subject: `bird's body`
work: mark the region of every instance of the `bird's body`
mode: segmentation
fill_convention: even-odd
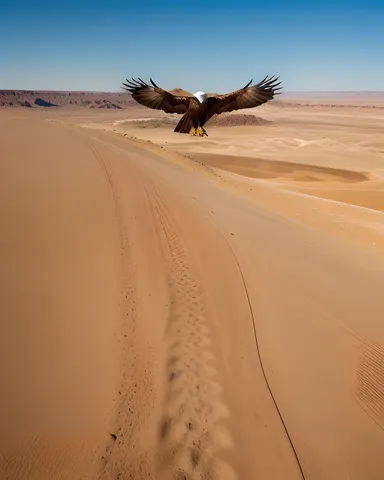
[[[125,89],[129,91],[134,99],[139,103],[150,108],[159,109],[169,113],[176,113],[183,114],[174,131],[178,133],[182,133],[200,136],[207,136],[204,126],[213,115],[240,109],[256,107],[272,99],[280,88],[277,88],[280,83],[277,83],[278,78],[273,77],[269,78],[267,77],[256,85],[250,87],[252,80],[242,89],[236,91],[225,95],[208,95],[200,91],[196,92],[193,96],[181,95],[175,95],[159,87],[150,79],[151,85],[149,85],[139,78],[138,80],[126,80],[127,83],[123,83]]]
[[[178,123],[174,131],[178,133],[188,133],[195,136],[203,136],[207,134],[203,126],[207,122],[208,118],[207,111],[207,100],[208,96],[203,92],[199,91],[194,94],[189,103],[187,112],[183,116]]]

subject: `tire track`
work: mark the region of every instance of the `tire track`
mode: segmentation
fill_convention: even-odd
[[[174,220],[155,187],[151,185],[151,191],[147,190],[148,199],[160,228],[168,278],[171,303],[169,313],[166,336],[167,345],[166,372],[166,383],[162,417],[159,430],[158,465],[158,478],[180,480],[210,480],[216,479],[235,480],[237,477],[231,466],[216,457],[219,451],[232,447],[232,440],[225,427],[225,420],[229,415],[229,411],[223,401],[216,359],[213,351],[209,323],[210,312],[199,284],[188,249],[181,236]]]
[[[167,269],[171,303],[166,335],[168,344],[166,363],[166,390],[164,398],[164,407],[159,432],[158,470],[159,478],[181,480],[236,479],[237,475],[229,465],[218,459],[219,451],[233,447],[233,442],[225,426],[225,418],[229,416],[229,412],[222,400],[215,357],[212,350],[209,326],[209,313],[204,298],[204,294],[199,287],[193,267],[193,263],[186,244],[178,233],[177,225],[154,183],[145,174],[145,179],[141,172],[136,172],[146,192],[148,206],[152,211],[163,237],[160,242],[165,247],[163,251]],[[265,372],[256,330],[256,322],[243,272],[238,259],[229,241],[211,217],[204,216],[226,243],[233,256],[241,277],[251,316],[256,348],[262,373],[268,390],[295,458],[301,477],[305,477],[299,458],[269,383]]]
[[[132,256],[126,217],[121,196],[115,184],[113,177],[113,171],[104,157],[92,143],[88,143],[103,171],[111,192],[119,233],[119,239],[121,250],[118,262],[121,280],[120,305],[122,325],[122,332],[124,340],[122,344],[122,358],[128,358],[130,363],[122,364],[120,390],[117,397],[113,436],[111,431],[110,439],[102,458],[103,466],[98,479],[123,478],[133,480],[141,478],[151,479],[150,462],[145,456],[136,460],[135,445],[139,429],[143,420],[143,414],[139,399],[143,397],[142,393],[147,385],[137,382],[132,385],[133,372],[139,371],[139,357],[136,351],[138,343],[137,338],[137,328],[138,310],[137,293],[135,287],[135,272]],[[120,397],[120,392],[127,392]]]

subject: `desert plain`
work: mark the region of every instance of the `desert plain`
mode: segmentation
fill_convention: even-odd
[[[36,103],[20,94],[17,104],[0,107],[1,315],[0,479],[15,480],[302,480],[383,480],[384,467],[384,94],[366,93],[288,96],[257,108],[226,115],[206,124],[207,138],[174,134],[175,117],[127,103],[119,105],[115,97],[105,109],[101,93],[89,100],[72,95],[71,103],[57,106],[59,97]]]

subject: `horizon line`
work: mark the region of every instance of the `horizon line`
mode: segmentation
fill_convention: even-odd
[[[41,92],[74,93],[126,93],[125,91],[115,90],[66,90],[44,89],[36,89],[32,88],[26,89],[18,89],[0,88],[0,92]],[[281,92],[281,95],[288,93],[384,93],[384,89],[382,90],[285,90]],[[175,87],[168,90],[182,89],[179,87]]]

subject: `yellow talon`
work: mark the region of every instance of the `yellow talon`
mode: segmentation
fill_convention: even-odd
[[[190,130],[189,135],[194,136],[199,136],[201,137],[208,136],[208,135],[203,127],[198,126],[197,128],[192,127]]]
[[[199,126],[197,129],[197,135],[201,137],[208,136],[204,128]]]

